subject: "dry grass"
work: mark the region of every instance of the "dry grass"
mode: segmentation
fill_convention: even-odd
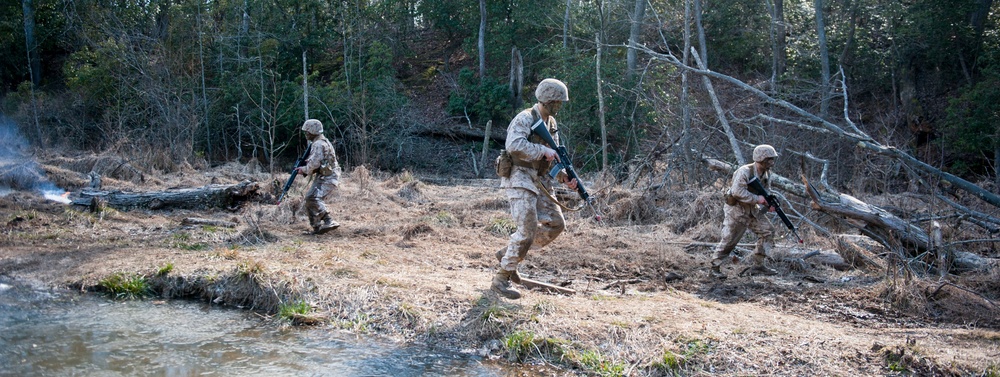
[[[306,183],[298,182],[283,205],[251,204],[234,214],[223,212],[198,213],[198,217],[239,218],[240,227],[231,231],[179,227],[179,221],[193,212],[122,211],[102,218],[67,215],[67,208],[20,192],[0,199],[4,214],[0,274],[89,290],[110,273],[129,271],[148,275],[158,294],[167,297],[196,297],[273,314],[286,303],[307,303],[321,326],[478,351],[485,356],[558,365],[562,374],[670,376],[747,375],[895,375],[899,367],[921,375],[973,375],[996,369],[997,344],[996,273],[964,276],[947,284],[908,273],[888,274],[883,267],[838,271],[820,264],[794,264],[776,259],[779,277],[736,277],[741,265],[727,266],[731,278],[723,283],[707,277],[708,247],[685,248],[691,241],[717,241],[722,205],[712,190],[667,191],[644,194],[601,185],[599,202],[607,220],[595,223],[587,212],[567,213],[567,229],[551,246],[529,252],[520,273],[575,289],[576,295],[562,296],[530,291],[519,301],[501,300],[487,289],[496,263],[492,252],[506,244],[510,228],[504,191],[476,186],[442,186],[425,183],[409,172],[391,175],[358,167],[349,173],[329,205],[341,228],[324,236],[310,236],[299,202]],[[204,177],[225,182],[260,173],[252,167],[233,164],[205,173]],[[145,188],[150,191],[187,183],[193,178],[167,175]],[[835,249],[834,242],[813,241],[805,247]],[[174,267],[166,274],[154,273],[168,263]]]

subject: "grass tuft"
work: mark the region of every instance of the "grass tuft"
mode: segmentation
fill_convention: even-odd
[[[149,283],[145,277],[135,274],[130,274],[116,273],[105,278],[99,281],[98,285],[111,295],[114,299],[136,299],[145,297],[152,294],[152,289]]]
[[[509,218],[505,217],[494,217],[489,220],[489,222],[486,229],[492,234],[501,237],[507,237],[516,232],[517,228],[516,224]]]
[[[168,263],[158,269],[156,273],[156,276],[164,276],[170,273],[174,268],[174,267],[173,263]]]

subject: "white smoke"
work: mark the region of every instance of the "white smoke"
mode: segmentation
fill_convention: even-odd
[[[19,133],[15,124],[0,113],[0,196],[5,196],[15,191],[36,191],[48,199],[67,204],[71,203],[68,192],[60,188],[48,180],[40,166],[27,152],[29,144]]]

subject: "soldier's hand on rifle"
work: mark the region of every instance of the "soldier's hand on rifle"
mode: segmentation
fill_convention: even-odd
[[[768,204],[766,198],[762,195],[758,195],[757,197],[756,204],[763,205],[764,205]]]
[[[304,176],[306,175],[303,169],[303,167],[298,167],[294,170],[299,174]]]
[[[544,157],[546,161],[551,161],[555,160],[559,157],[558,156],[556,151],[552,149],[547,147],[543,147],[543,157]]]
[[[571,180],[563,183],[567,186],[567,187],[573,190],[576,190],[578,185],[577,179],[575,178],[574,178]]]

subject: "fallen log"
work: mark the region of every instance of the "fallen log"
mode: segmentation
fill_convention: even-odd
[[[544,282],[523,277],[521,277],[521,285],[527,287],[525,288],[542,290],[561,294],[572,295],[576,293],[576,291],[572,289],[551,284]]]
[[[118,191],[108,191],[83,189],[78,197],[73,199],[71,204],[90,207],[96,202],[99,202],[106,206],[120,210],[143,209],[159,210],[164,209],[174,209],[235,208],[244,203],[260,196],[258,183],[249,181],[245,181],[232,185],[208,185],[198,188],[179,189],[156,192],[137,193]]]
[[[930,237],[925,231],[894,215],[878,207],[866,203],[846,194],[839,194],[839,202],[829,202],[821,198],[818,191],[803,177],[807,192],[812,199],[812,208],[833,215],[837,215],[858,221],[848,222],[858,229],[861,233],[881,242],[893,239],[897,240],[910,252],[911,256],[915,256],[926,251],[930,248]]]
[[[208,219],[188,217],[181,220],[182,225],[203,225],[219,227],[234,228],[237,226],[237,222],[222,220]]]
[[[836,252],[823,250],[810,250],[798,248],[791,248],[783,251],[783,259],[787,259],[799,263],[804,270],[805,268],[805,263],[809,262],[821,264],[829,266],[839,271],[844,271],[849,269],[853,266],[845,260],[841,255]],[[774,256],[777,260],[779,257],[777,251]]]

